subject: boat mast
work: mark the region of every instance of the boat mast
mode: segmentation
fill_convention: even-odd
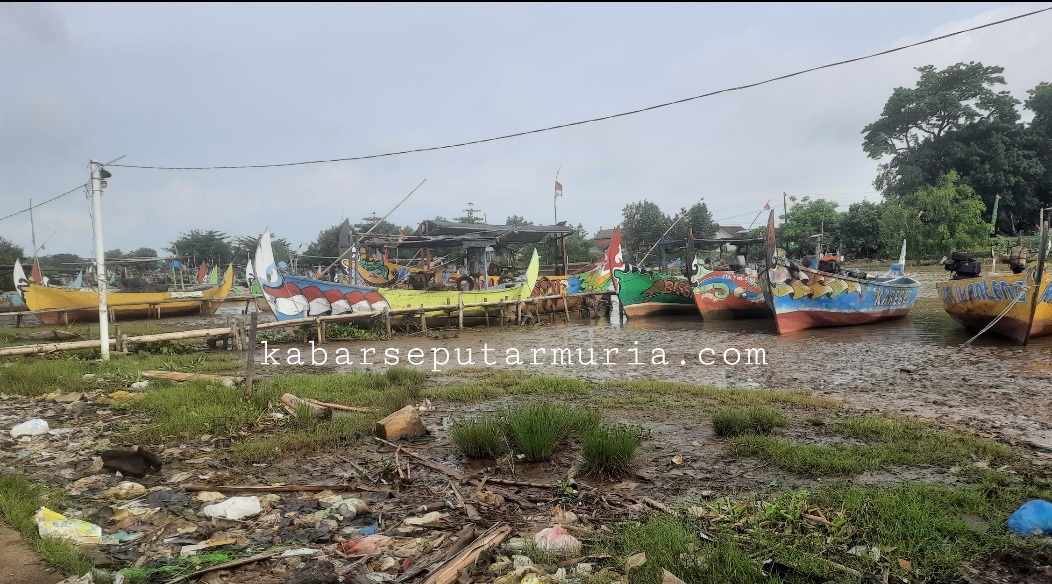
[[[1041,239],[1036,270],[1034,276],[1034,289],[1031,299],[1031,304],[1028,322],[1026,332],[1023,339],[1022,345],[1026,346],[1029,342],[1038,303],[1042,294],[1041,284],[1044,278],[1045,265],[1048,248],[1049,228],[1044,218],[1044,212],[1047,210],[1052,210],[1052,206],[1048,208],[1041,208],[1039,211],[1039,217],[1041,232]]]

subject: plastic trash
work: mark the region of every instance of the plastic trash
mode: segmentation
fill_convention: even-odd
[[[1039,536],[1046,535],[1052,535],[1052,503],[1044,500],[1035,499],[1024,504],[1010,516],[1007,523],[1010,530],[1015,534],[1023,536],[1035,535]]]
[[[17,438],[23,436],[33,436],[42,435],[48,433],[50,429],[48,423],[42,419],[31,419],[14,426],[10,431],[11,438]]]
[[[149,384],[149,380],[145,380],[141,381],[135,382],[130,385],[131,389],[139,390],[147,388]]]
[[[234,520],[238,520],[261,513],[262,509],[259,499],[254,496],[246,496],[242,497],[232,497],[216,504],[207,505],[201,510],[204,514],[210,517],[216,517]]]
[[[72,520],[59,513],[53,511],[45,507],[41,507],[34,516],[40,537],[51,537],[71,540],[77,543],[90,544],[100,544],[102,537],[102,530],[100,526],[81,520]]]
[[[582,546],[581,542],[557,524],[552,527],[544,529],[537,533],[534,538],[536,546],[541,550],[550,553],[575,553],[579,552]]]

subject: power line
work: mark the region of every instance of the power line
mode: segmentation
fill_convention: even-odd
[[[739,91],[821,70],[835,67],[882,56],[982,29],[1029,17],[1052,10],[1052,6],[1041,9],[902,46],[863,56],[818,66],[752,83],[714,91],[695,96],[620,113],[526,131],[459,143],[362,156],[272,164],[225,166],[175,167],[117,164],[111,166],[140,169],[165,170],[218,170],[272,168],[364,160],[462,147],[530,135],[624,117],[684,103],[724,93]]]
[[[72,193],[87,186],[87,183],[77,186],[63,193],[36,205],[32,205],[27,208],[0,218],[1,221],[11,218],[24,213],[28,212],[32,209],[42,206]]]

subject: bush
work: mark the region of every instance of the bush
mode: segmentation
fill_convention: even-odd
[[[720,436],[725,437],[739,436],[749,434],[768,434],[776,427],[785,426],[786,418],[779,412],[767,407],[755,406],[750,407],[721,410],[713,415],[712,422],[715,433]]]
[[[614,475],[627,473],[631,467],[631,461],[635,451],[640,442],[640,432],[638,428],[619,425],[617,426],[598,426],[584,430],[582,434],[582,447],[587,469],[594,473]]]

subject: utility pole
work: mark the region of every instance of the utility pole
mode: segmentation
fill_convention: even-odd
[[[112,175],[93,159],[90,163],[91,171],[91,194],[93,202],[93,228],[95,240],[96,269],[99,300],[100,347],[102,360],[109,360],[109,340],[107,294],[107,284],[101,216],[101,200],[102,188],[105,184],[104,179]]]

